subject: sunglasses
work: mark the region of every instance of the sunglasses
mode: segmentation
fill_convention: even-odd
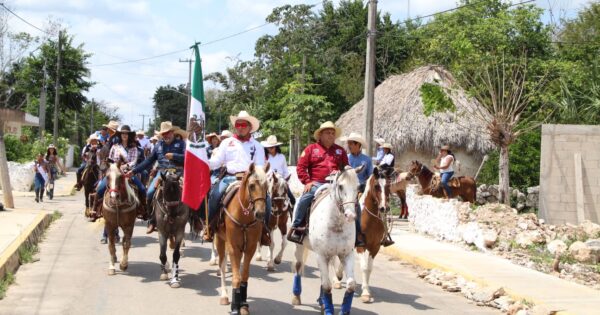
[[[236,122],[235,124],[235,128],[247,128],[249,125],[249,123],[245,122]]]

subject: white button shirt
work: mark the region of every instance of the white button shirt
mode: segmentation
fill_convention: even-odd
[[[284,178],[288,178],[289,173],[286,160],[283,154],[279,153],[278,152],[275,156],[269,155],[267,160],[270,164],[270,168],[269,172],[276,172],[283,176]]]
[[[264,166],[265,162],[265,151],[263,146],[257,141],[253,137],[249,141],[241,142],[242,145],[246,153],[251,160],[257,166]],[[240,140],[235,139],[238,141]]]
[[[382,160],[381,159],[380,165],[391,165],[394,160],[394,155],[390,153],[389,153],[385,155],[384,156]]]
[[[231,137],[226,139],[219,145],[218,150],[213,151],[209,164],[210,169],[216,169],[222,166],[226,167],[228,173],[233,174],[247,171],[251,163],[253,162],[258,166],[263,166],[265,161],[264,154],[264,147],[254,139],[245,142],[244,143],[233,137]]]

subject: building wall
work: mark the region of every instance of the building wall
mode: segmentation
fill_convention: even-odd
[[[456,160],[460,162],[460,171],[455,163],[454,167],[455,171],[455,176],[459,176],[463,175],[470,176],[474,176],[482,162],[483,158],[479,153],[469,153],[461,149],[456,149],[452,152],[455,154]],[[400,168],[403,170],[407,170],[412,160],[417,160],[424,164],[433,171],[433,160],[436,158],[437,154],[431,154],[409,150],[410,151],[399,152],[395,152],[396,157],[395,166]]]
[[[4,123],[4,133],[7,134],[16,135],[14,136],[20,137],[21,136],[21,132],[22,124],[19,122],[9,121]]]
[[[540,199],[539,203],[540,217],[545,219],[548,223],[555,224],[567,223],[577,224],[584,220],[589,220],[596,223],[600,223],[600,126],[572,125],[542,125],[542,133],[540,183]]]

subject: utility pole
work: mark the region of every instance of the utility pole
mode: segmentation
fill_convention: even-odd
[[[190,115],[191,99],[191,81],[192,63],[193,59],[179,59],[179,62],[187,62],[189,65],[188,80],[187,87],[188,101],[186,115],[186,124],[185,128],[187,129],[187,124],[189,120]],[[204,107],[207,104],[203,104]]]
[[[45,59],[43,69],[43,80],[41,92],[40,96],[39,119],[39,133],[40,141],[42,141],[43,143],[45,128],[46,109],[47,95],[47,86],[46,88],[47,80],[47,71],[46,66],[47,64]]]
[[[95,132],[94,124],[94,114],[95,102],[93,99],[91,103],[90,101],[91,108],[90,113],[90,134]]]
[[[364,133],[367,144],[366,148],[366,154],[369,156],[373,156],[373,123],[374,101],[375,68],[375,49],[376,27],[377,0],[369,0],[368,9],[368,26],[367,41],[366,62],[364,98],[366,103],[364,111],[365,123],[365,129]]]
[[[54,112],[54,116],[53,141],[55,145],[58,145],[58,113],[60,89],[60,72],[62,60],[61,56],[62,52],[61,53],[62,47],[62,31],[59,31],[58,41],[57,64],[57,68],[55,84],[55,97]]]
[[[145,124],[145,117],[150,117],[150,115],[142,114],[141,114],[137,116],[141,116],[143,120],[142,121],[142,128],[140,129],[145,130],[144,128]]]

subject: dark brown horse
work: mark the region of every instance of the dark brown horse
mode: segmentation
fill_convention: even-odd
[[[94,192],[94,188],[96,183],[100,177],[100,173],[97,161],[96,151],[90,151],[86,153],[88,162],[82,173],[81,181],[83,184],[85,200],[85,216],[89,218],[91,217],[92,211],[91,207],[93,203],[90,199],[90,195]]]
[[[442,186],[439,176],[436,175],[420,162],[415,160],[411,162],[411,165],[409,169],[409,173],[418,179],[419,183],[421,186],[423,194],[431,195],[440,198],[444,197],[447,198],[461,197],[463,201],[474,203],[476,198],[476,194],[477,186],[474,178],[469,176],[462,176],[453,178],[449,183],[452,190],[452,196],[446,196],[446,193]]]
[[[249,306],[246,300],[251,259],[254,255],[263,229],[263,221],[266,211],[267,178],[266,173],[269,167],[268,162],[264,171],[261,167],[257,167],[252,163],[242,179],[238,191],[224,210],[224,224],[220,224],[217,230],[217,235],[215,239],[221,273],[221,305],[228,305],[229,301],[225,286],[226,256],[230,256],[232,273],[232,293],[231,314],[249,314]]]
[[[122,244],[123,250],[123,256],[120,263],[120,269],[124,271],[128,268],[128,254],[131,244],[131,239],[137,215],[136,210],[140,204],[136,193],[120,169],[120,163],[111,163],[107,171],[107,190],[103,198],[102,211],[105,222],[105,227],[106,231],[114,231],[120,227],[124,233]],[[115,264],[117,260],[115,245],[115,233],[108,233],[109,240],[108,245],[111,258],[109,265],[109,275],[115,275]]]
[[[271,233],[271,242],[269,246],[269,253],[267,259],[267,271],[274,271],[274,264],[280,264],[281,262],[283,253],[287,244],[287,221],[288,221],[291,208],[291,204],[287,194],[289,188],[286,179],[280,174],[272,171],[268,176],[268,189],[272,202],[272,213],[268,223],[268,227]],[[282,236],[281,247],[277,255],[273,259],[273,255],[275,244],[272,235],[273,231],[278,229],[280,230]],[[261,261],[262,257],[259,244],[257,256],[257,261]]]

